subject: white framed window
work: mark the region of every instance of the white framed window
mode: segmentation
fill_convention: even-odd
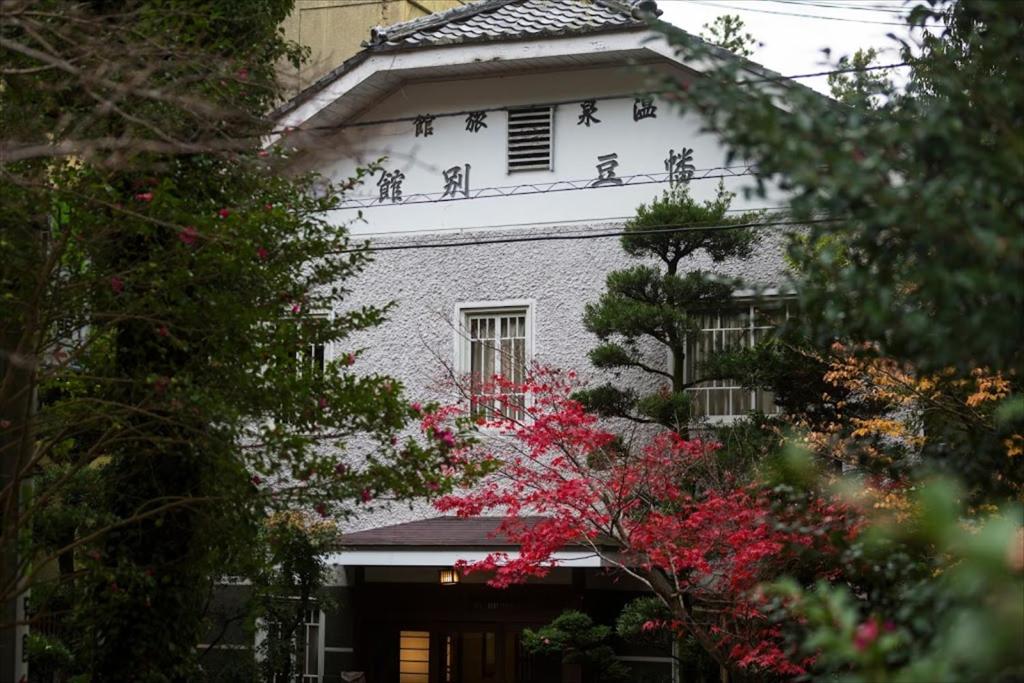
[[[292,676],[288,677],[279,674],[274,677],[274,683],[321,683],[324,673],[324,625],[326,613],[315,604],[302,611],[302,620],[295,629],[290,646],[292,663]],[[284,625],[271,623],[269,628],[278,630],[278,637],[282,638]]]
[[[302,346],[297,355],[297,359],[300,372],[315,377],[322,377],[327,364],[331,359],[331,345],[322,341],[310,341]],[[314,318],[326,320],[334,320],[334,312],[318,312],[313,314]]]
[[[774,401],[774,393],[761,389],[749,390],[730,379],[713,379],[702,381],[702,366],[713,353],[752,347],[771,334],[774,329],[788,317],[788,307],[782,302],[772,305],[739,303],[728,309],[697,314],[701,330],[697,335],[687,339],[684,372],[684,383],[698,383],[687,390],[693,394],[693,414],[694,418],[729,419],[743,416],[752,411],[774,414],[780,412]]]
[[[508,110],[507,155],[507,170],[509,174],[520,171],[545,170],[553,170],[553,130],[554,108],[550,106],[541,106],[512,109]]]
[[[468,377],[471,408],[471,414],[494,414],[500,410],[511,419],[522,420],[525,416],[526,400],[522,394],[513,394],[507,405],[500,406],[481,396],[495,375],[499,375],[517,384],[524,383],[534,352],[534,303],[528,299],[507,301],[458,304],[455,315],[458,326],[456,338],[456,369],[463,376]]]

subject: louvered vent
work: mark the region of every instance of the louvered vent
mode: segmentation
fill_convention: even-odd
[[[508,111],[508,148],[507,163],[509,172],[533,170],[552,170],[552,129],[553,107],[533,107]]]

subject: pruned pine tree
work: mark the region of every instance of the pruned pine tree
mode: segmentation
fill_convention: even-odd
[[[588,354],[594,366],[614,372],[636,371],[660,381],[658,390],[643,394],[630,387],[611,382],[581,392],[576,396],[590,409],[604,416],[627,418],[639,422],[656,423],[685,434],[692,417],[687,389],[696,383],[686,376],[687,337],[697,334],[699,314],[727,307],[739,282],[692,265],[703,255],[717,265],[731,259],[748,259],[760,238],[755,225],[761,214],[755,213],[729,214],[733,195],[720,186],[714,199],[702,202],[692,199],[686,187],[676,188],[638,209],[635,217],[628,222],[620,245],[628,255],[644,263],[608,274],[606,289],[597,302],[586,305],[584,324],[601,342]]]

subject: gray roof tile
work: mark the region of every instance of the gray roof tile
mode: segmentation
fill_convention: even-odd
[[[370,50],[393,48],[445,45],[486,40],[507,40],[544,35],[560,35],[642,27],[646,22],[635,16],[629,0],[478,0],[467,5],[385,28],[374,28],[367,46]]]

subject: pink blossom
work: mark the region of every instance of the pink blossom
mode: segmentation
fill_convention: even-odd
[[[261,246],[257,250],[257,254],[258,258],[262,261],[266,261],[269,256],[269,252],[266,248]]]
[[[322,517],[327,517],[328,513],[326,504],[322,503],[318,503],[314,506],[314,510]]]
[[[345,357],[345,365],[350,366],[354,364],[356,360],[356,357],[354,353],[348,352]]]
[[[154,197],[153,192],[142,192],[134,195],[134,199],[138,201],[147,203],[152,201]]]
[[[409,407],[414,413],[418,415],[422,413],[422,405],[418,402],[412,402]]]
[[[348,466],[343,463],[338,463],[334,469],[336,475],[343,476],[348,473]]]
[[[239,69],[237,73],[239,80],[247,80],[249,73],[248,69],[243,67],[243,68]]]
[[[194,226],[186,226],[178,235],[180,241],[186,245],[191,246],[197,241],[198,233]]]
[[[371,492],[369,488],[364,488],[361,493],[361,499],[363,503],[369,503],[373,497]]]
[[[10,427],[11,423],[10,421],[5,419],[6,420],[0,420],[0,428],[5,429],[9,427]]]
[[[261,477],[257,475],[253,475],[251,478],[251,483],[258,486],[262,483],[262,481]]]
[[[257,151],[257,156],[261,158],[265,158],[269,156],[269,151],[264,149],[263,149]]]
[[[856,649],[863,651],[873,643],[877,638],[879,634],[879,626],[877,621],[873,618],[862,623],[856,628],[853,641]]]
[[[328,401],[325,397],[321,397],[318,401],[318,406],[322,409],[326,409],[328,405]]]
[[[300,313],[301,309],[301,305],[297,303],[291,307],[291,313],[296,314]]]
[[[218,212],[218,216],[222,219],[226,219],[231,213],[230,209],[225,208],[221,208]]]
[[[158,329],[157,331],[159,336],[163,337],[167,337],[169,335],[169,331],[166,325],[161,325]]]
[[[120,294],[124,289],[124,282],[120,277],[116,276],[112,276],[110,279],[110,284],[111,288],[116,294]]]
[[[455,447],[455,439],[454,435],[451,431],[447,430],[443,430],[437,433],[437,439],[443,444],[448,447]]]

